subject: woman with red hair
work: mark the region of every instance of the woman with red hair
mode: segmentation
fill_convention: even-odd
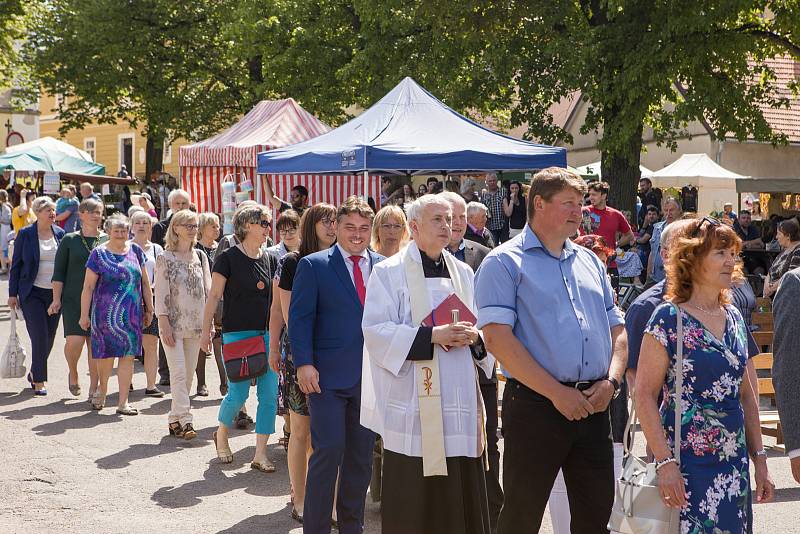
[[[745,378],[749,365],[746,327],[740,312],[730,304],[730,283],[742,277],[738,256],[742,243],[733,229],[714,219],[704,218],[695,222],[685,235],[675,237],[670,249],[670,260],[667,266],[667,301],[656,308],[646,328],[637,371],[635,400],[642,428],[655,460],[660,492],[665,505],[680,510],[680,532],[706,533],[717,532],[746,533],[751,526],[749,462],[752,458],[755,468],[755,501],[759,503],[772,500],[775,486],[770,478],[760,428],[757,398],[749,380]],[[676,373],[681,372],[680,421],[676,421]],[[673,454],[677,423],[680,440],[680,462]],[[682,367],[677,369],[678,343],[682,344]],[[657,403],[663,389],[664,397],[659,414]],[[682,325],[681,340],[677,333],[678,319]]]

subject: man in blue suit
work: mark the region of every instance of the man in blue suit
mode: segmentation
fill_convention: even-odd
[[[368,250],[374,213],[365,201],[351,196],[338,210],[336,226],[337,244],[329,249],[304,257],[298,264],[289,312],[289,336],[300,389],[309,396],[310,423],[313,452],[309,462],[303,521],[305,534],[330,533],[337,474],[339,479],[336,507],[339,530],[342,534],[359,534],[363,533],[365,498],[371,475],[372,457],[375,435],[360,424],[361,383],[363,345],[364,341],[361,326],[367,281],[374,264],[384,258]]]

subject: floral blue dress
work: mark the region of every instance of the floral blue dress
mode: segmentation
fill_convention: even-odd
[[[689,496],[688,506],[681,510],[680,533],[736,534],[748,532],[751,514],[749,462],[746,446],[743,409],[740,402],[740,388],[748,356],[746,326],[740,313],[732,306],[725,306],[726,322],[723,339],[718,339],[695,318],[684,310],[682,314],[684,343],[681,445],[681,469]],[[664,346],[670,358],[670,366],[664,387],[664,400],[660,409],[662,423],[671,449],[673,445],[675,410],[675,382],[677,327],[675,308],[669,303],[665,303],[656,308],[645,330]]]

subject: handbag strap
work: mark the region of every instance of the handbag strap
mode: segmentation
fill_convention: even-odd
[[[682,414],[683,370],[683,352],[684,348],[683,327],[683,316],[681,308],[677,304],[673,303],[672,304],[676,311],[677,334],[676,347],[676,360],[675,379],[676,395],[675,399],[674,444],[673,456],[680,465],[680,461]]]
[[[676,349],[676,368],[675,383],[676,387],[675,410],[675,424],[673,455],[677,462],[680,463],[681,423],[682,416],[681,409],[681,401],[683,389],[683,348],[684,344],[683,333],[683,318],[681,308],[673,303],[672,305],[676,311],[677,336]],[[636,404],[632,394],[631,411],[626,426],[625,437],[623,441],[624,456],[628,456],[633,449],[635,438],[635,426],[637,421],[636,412]]]

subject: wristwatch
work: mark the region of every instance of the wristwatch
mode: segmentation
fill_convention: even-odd
[[[610,382],[614,388],[614,393],[612,399],[616,399],[619,395],[620,393],[621,385],[619,381],[618,381],[613,377],[609,377],[605,379]]]

